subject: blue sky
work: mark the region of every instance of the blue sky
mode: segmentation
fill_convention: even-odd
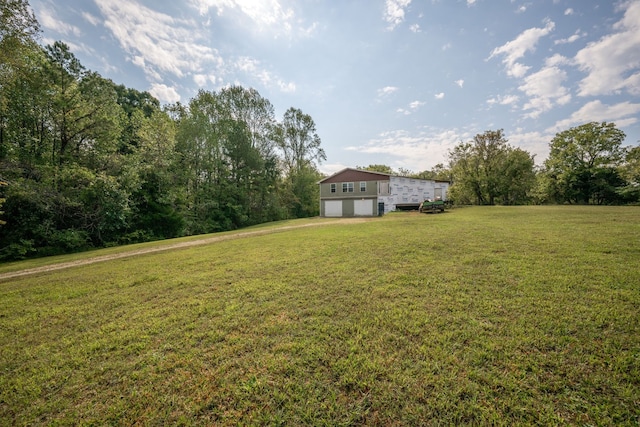
[[[348,167],[384,164],[417,172],[446,161],[448,149],[487,130],[503,129],[510,144],[535,154],[538,165],[547,158],[549,142],[557,132],[591,121],[612,121],[628,135],[624,145],[639,145],[640,133],[640,0],[269,0],[29,0],[43,31],[42,44],[65,41],[85,67],[128,87],[150,92],[164,103],[189,101],[201,89],[213,91],[234,84],[254,88],[274,105],[278,121],[289,107],[297,107],[314,119],[327,159],[319,168],[327,174]]]

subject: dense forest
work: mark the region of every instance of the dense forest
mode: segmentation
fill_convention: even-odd
[[[0,261],[63,253],[99,247],[235,229],[263,222],[318,215],[318,164],[326,158],[312,117],[295,108],[289,108],[281,119],[276,119],[273,106],[255,90],[232,85],[216,91],[201,91],[186,104],[161,105],[150,93],[125,87],[86,69],[62,41],[42,47],[38,42],[39,25],[26,0],[4,0],[0,5],[0,256]],[[449,153],[448,165],[438,164],[433,170],[416,173],[403,169],[396,171],[385,165],[369,165],[367,169],[410,176],[452,181],[450,196],[458,204],[590,203],[601,204],[637,203],[640,199],[640,147],[623,148],[624,134],[611,123],[589,123],[557,134],[550,144],[550,155],[542,167],[536,167],[532,154],[510,145],[502,130],[489,130],[455,146]]]
[[[280,121],[275,119],[273,106],[255,90],[236,86],[227,87],[216,92],[202,91],[186,105],[179,104],[162,106],[149,93],[119,85],[85,68],[64,43],[57,42],[44,48],[37,43],[38,24],[25,0],[3,1],[0,50],[0,174],[4,226],[0,226],[0,259],[12,259],[74,251],[82,249],[233,229],[273,220],[318,215],[317,182],[321,177],[316,166],[325,156],[313,119],[299,109],[289,108]]]

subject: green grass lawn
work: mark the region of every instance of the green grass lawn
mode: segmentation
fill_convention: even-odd
[[[0,423],[4,425],[54,425],[77,424],[110,425],[403,425],[500,424],[638,425],[640,421],[640,207],[496,207],[455,209],[444,214],[398,213],[356,224],[323,225],[104,262],[0,281]]]

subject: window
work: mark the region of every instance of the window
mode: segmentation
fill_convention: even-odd
[[[330,186],[330,192],[332,193],[336,193],[337,189],[336,191],[336,185],[335,183],[331,183]]]
[[[366,182],[360,182],[360,192],[366,192]]]
[[[350,192],[350,193],[354,192],[354,184],[353,182],[345,183],[347,182],[343,183],[342,184],[342,192]]]
[[[389,195],[390,193],[390,182],[388,181],[381,181],[383,182],[379,182],[379,195]]]

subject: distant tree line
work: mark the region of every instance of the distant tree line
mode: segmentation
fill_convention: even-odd
[[[401,169],[397,171],[386,165],[370,165],[362,168],[368,170],[423,179],[451,181],[449,197],[457,204],[492,205],[496,204],[511,205],[554,203],[559,204],[640,204],[640,147],[622,147],[625,134],[612,123],[591,122],[557,133],[550,143],[550,154],[541,167],[536,167],[533,154],[509,144],[502,130],[490,130],[476,136],[470,141],[460,143],[448,152],[448,165],[438,164],[433,169],[417,173]]]
[[[273,106],[255,90],[232,85],[217,92],[201,91],[185,105],[178,104],[161,107],[159,101],[149,94],[117,84],[84,67],[64,43],[56,42],[44,48],[37,43],[38,23],[25,0],[6,0],[0,6],[0,209],[0,259],[5,260],[69,252],[98,247],[234,229],[268,221],[318,215],[318,181],[321,177],[316,165],[326,158],[312,117],[291,107],[280,121],[276,120]]]

